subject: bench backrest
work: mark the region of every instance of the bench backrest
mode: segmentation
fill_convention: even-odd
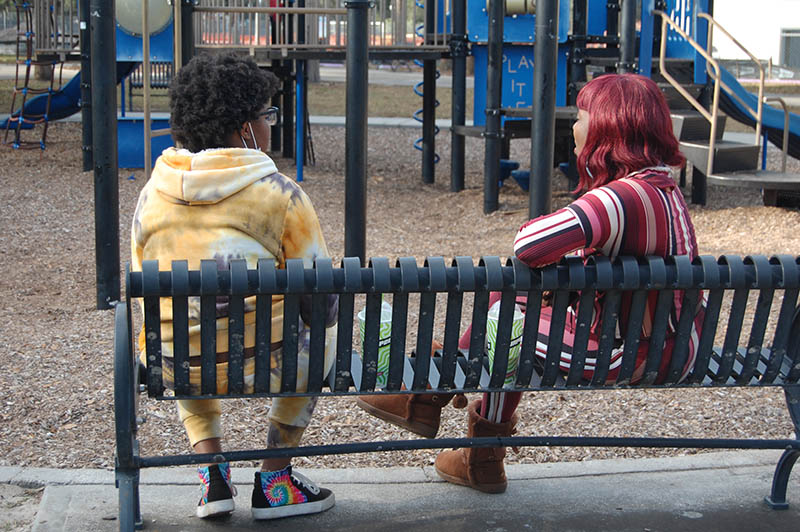
[[[587,388],[630,385],[647,296],[656,291],[658,296],[644,377],[636,386],[652,386],[660,363],[675,290],[683,291],[683,311],[678,318],[674,350],[664,386],[797,384],[800,377],[800,319],[796,310],[800,280],[800,257],[700,257],[634,258],[569,258],[549,267],[532,270],[514,258],[503,263],[499,257],[483,257],[476,266],[471,257],[456,257],[449,266],[442,257],[428,257],[420,267],[414,258],[401,258],[392,266],[387,258],[374,258],[363,268],[357,258],[346,258],[335,268],[330,259],[317,260],[315,268],[304,268],[302,260],[289,260],[281,270],[270,260],[260,260],[256,269],[249,269],[243,260],[231,260],[229,270],[219,270],[216,261],[203,261],[199,270],[190,272],[185,261],[173,262],[171,270],[160,271],[157,261],[144,261],[142,272],[127,272],[127,305],[134,298],[143,298],[145,334],[148,358],[147,385],[149,395],[160,398],[198,397],[189,391],[188,354],[188,298],[200,298],[202,397],[216,397],[216,299],[227,297],[229,311],[228,396],[243,396],[244,297],[255,296],[255,390],[246,396],[293,395],[297,380],[298,324],[302,296],[311,294],[309,382],[306,394],[356,394],[375,391],[382,294],[392,295],[393,313],[387,391],[455,390],[467,392],[501,390],[506,374],[516,293],[525,291],[529,301],[514,389]],[[563,374],[559,369],[563,326],[570,301],[577,297],[592,301],[599,290],[605,293],[595,377],[585,382],[579,369]],[[269,389],[272,295],[284,296],[282,377],[279,389]],[[175,384],[173,392],[165,390],[162,378],[160,298],[172,298]],[[323,350],[326,295],[339,294],[338,333],[335,364],[329,375],[323,375]],[[618,326],[620,302],[627,292],[631,299],[621,369],[615,385],[605,384]],[[689,376],[678,383],[687,355],[696,304],[703,293],[709,297],[696,360]],[[540,304],[549,291],[552,295],[552,331],[545,361],[534,356]],[[495,363],[490,372],[485,353],[487,315],[491,291],[501,292]],[[359,297],[365,298],[365,329],[362,360],[354,348],[354,318]],[[581,369],[587,357],[586,339],[576,337],[571,364]],[[473,325],[469,350],[458,350],[458,340],[466,322]],[[413,358],[407,357],[408,322],[417,322]],[[446,299],[443,327],[436,319],[437,294]],[[578,329],[587,331],[591,313],[577,312]],[[445,345],[436,357],[429,355],[435,334]],[[472,295],[472,316],[462,316],[466,295]],[[723,339],[721,348],[714,348],[716,338]]]

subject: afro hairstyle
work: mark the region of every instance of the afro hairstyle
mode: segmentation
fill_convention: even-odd
[[[271,72],[260,69],[252,58],[230,53],[216,55],[208,54],[197,55],[181,68],[171,83],[169,91],[171,116],[170,123],[172,137],[181,146],[193,152],[198,152],[205,149],[225,147],[228,136],[241,128],[244,123],[254,119],[277,91],[279,84],[278,78]]]

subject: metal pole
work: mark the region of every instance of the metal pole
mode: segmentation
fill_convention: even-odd
[[[366,179],[367,145],[368,49],[368,11],[370,4],[369,0],[350,0],[344,5],[348,8],[347,29],[346,70],[347,75],[346,92],[346,105],[345,216],[345,256],[359,257],[365,265],[366,231]]]
[[[533,85],[533,113],[531,137],[531,183],[529,197],[529,216],[533,218],[549,213],[551,209],[551,178],[553,169],[555,136],[555,116],[558,20],[559,0],[541,0],[537,5],[535,25],[535,39]]]
[[[177,0],[172,3],[173,11],[173,29],[174,33],[173,37],[173,62],[176,72],[180,69],[183,64],[182,52],[183,46],[182,26],[183,22],[181,1]],[[143,31],[147,31],[146,27],[144,27]]]
[[[142,66],[143,88],[143,120],[144,142],[144,159],[143,164],[145,180],[149,181],[152,165],[152,147],[151,140],[152,136],[151,123],[151,103],[150,98],[151,76],[150,47],[149,16],[149,1],[142,1]],[[175,60],[176,72],[180,61],[180,58],[176,56]],[[176,33],[179,34],[179,22],[176,20]]]
[[[296,137],[295,141],[296,145],[296,182],[303,182],[304,158],[304,143],[305,121],[305,103],[304,98],[305,90],[305,74],[304,70],[305,60],[296,60]]]
[[[283,157],[291,159],[294,155],[293,143],[294,131],[294,116],[292,111],[294,107],[292,71],[292,60],[285,60],[281,62],[283,66],[283,101],[282,105],[283,113],[282,135],[283,139]]]
[[[502,147],[500,110],[501,106],[502,76],[503,21],[505,10],[505,0],[490,0],[488,41],[487,50],[487,82],[485,140],[484,186],[484,213],[490,213],[496,211],[499,205],[498,181],[499,177],[501,152]]]
[[[80,77],[82,136],[82,171],[88,171],[92,169],[92,122],[91,101],[92,97],[91,84],[91,56],[90,52],[91,46],[90,17],[90,8],[88,0],[79,1],[80,14],[80,46],[81,66]]]
[[[423,139],[422,148],[422,182],[431,185],[435,180],[435,112],[436,98],[435,94],[436,74],[436,60],[423,60],[423,111],[422,115],[423,121],[422,128]],[[427,44],[432,43],[436,32],[435,22],[436,14],[436,0],[426,0],[425,5],[423,43]]]
[[[306,82],[305,75],[305,61],[299,59],[295,61],[296,79],[296,112],[295,147],[296,175],[296,179],[299,183],[303,181],[304,160],[305,120],[305,86]],[[305,15],[299,14],[297,17],[297,43],[305,44]],[[305,0],[297,0],[297,7],[305,7]]]
[[[118,166],[117,141],[115,14],[114,0],[90,0],[92,111],[94,176],[97,304],[98,309],[112,309],[111,303],[120,299],[119,215]]]
[[[435,149],[435,133],[436,81],[436,60],[425,60],[423,63],[423,122],[422,127],[423,131],[422,170],[422,183],[431,184],[435,182],[435,160],[436,156]]]
[[[182,39],[181,46],[181,54],[182,64],[186,64],[195,55],[194,38],[194,25],[193,20],[194,4],[194,0],[183,0],[181,3],[181,35]]]
[[[465,137],[455,132],[456,126],[463,126],[465,122],[466,76],[466,48],[467,44],[466,25],[466,0],[453,0],[453,31],[450,42],[452,61],[452,102],[451,155],[451,183],[450,190],[455,193],[464,189],[465,163]]]
[[[574,105],[581,85],[587,79],[586,70],[587,18],[587,0],[575,0],[573,3],[573,15],[572,26],[573,28],[572,43],[568,65],[568,78],[567,101],[569,105]]]
[[[637,2],[633,0],[623,0],[620,27],[620,60],[617,64],[617,73],[624,73],[634,72],[636,68],[635,60],[636,56],[636,7]]]

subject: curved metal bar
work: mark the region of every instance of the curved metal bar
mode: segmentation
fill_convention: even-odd
[[[465,256],[458,256],[454,258],[453,264],[457,269],[458,277],[457,290],[465,292],[474,291],[476,286],[475,277],[475,270],[472,258]]]
[[[332,259],[328,257],[317,257],[314,262],[315,278],[315,292],[325,293],[335,291]]]
[[[763,255],[754,255],[750,256],[746,256],[743,261],[745,266],[752,266],[755,276],[755,280],[750,287],[754,288],[767,289],[776,287],[775,270],[767,257]]]
[[[418,270],[416,259],[412,257],[400,257],[397,261],[397,267],[399,267],[401,274],[401,281],[400,290],[407,292],[416,292],[420,290],[420,286]]]
[[[361,263],[359,257],[344,257],[341,264],[344,272],[344,288],[350,292],[356,292],[360,290],[362,286],[361,267]]]
[[[533,284],[533,277],[531,269],[516,257],[512,257],[506,260],[506,267],[511,267],[513,271],[513,283],[517,291],[526,291],[530,289]]]
[[[644,259],[646,265],[646,269],[648,273],[647,282],[644,287],[651,290],[664,289],[667,285],[667,279],[666,266],[663,258],[661,257],[649,256]]]
[[[500,291],[504,289],[502,266],[499,257],[495,256],[483,256],[479,262],[479,267],[484,267],[486,272],[486,289],[492,291]]]
[[[429,290],[436,292],[441,292],[447,290],[447,275],[445,263],[443,257],[438,256],[434,257],[426,257],[423,267],[428,268],[429,274]]]
[[[587,258],[587,265],[593,265],[596,273],[595,289],[599,290],[609,290],[615,287],[613,266],[612,261],[607,257],[594,255]]]
[[[373,283],[372,288],[374,292],[384,293],[392,290],[389,261],[387,257],[374,257],[369,259],[368,266],[372,273],[373,279]]]
[[[568,277],[566,288],[570,290],[580,290],[587,286],[587,276],[583,258],[575,256],[572,256],[562,259],[562,266],[566,266]]]
[[[617,282],[617,287],[623,290],[631,290],[640,287],[641,285],[639,262],[635,257],[629,257],[617,257],[614,262],[616,269],[622,272],[622,278]]]

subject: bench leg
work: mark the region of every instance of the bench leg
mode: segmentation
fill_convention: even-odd
[[[120,532],[132,532],[143,528],[143,521],[141,517],[139,498],[139,471],[129,471],[117,470],[116,475],[116,481],[119,494],[119,528]]]
[[[788,482],[793,466],[800,456],[800,450],[794,449],[786,449],[782,455],[776,467],[773,479],[771,494],[765,498],[765,502],[773,509],[780,510],[789,508],[786,500],[786,495]],[[786,386],[784,391],[791,419],[794,425],[796,438],[800,437],[800,387],[794,386]]]

